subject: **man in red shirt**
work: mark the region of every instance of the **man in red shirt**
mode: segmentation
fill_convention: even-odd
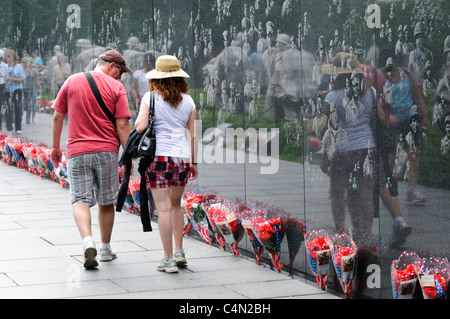
[[[55,110],[52,126],[52,162],[57,168],[62,158],[62,152],[60,148],[61,133],[65,116],[69,113],[67,150],[66,157],[70,188],[70,197],[73,208],[74,219],[83,240],[84,266],[88,269],[97,267],[97,251],[92,237],[90,208],[98,203],[98,216],[101,236],[100,261],[109,261],[117,257],[110,247],[111,234],[114,222],[114,205],[118,193],[119,183],[117,161],[120,144],[125,148],[130,131],[129,120],[131,116],[128,105],[127,93],[122,83],[118,81],[124,72],[131,72],[121,54],[114,50],[110,50],[100,56],[95,70],[91,74],[97,86],[104,103],[114,117],[116,126],[110,121],[100,106],[95,97],[84,73],[77,73],[68,78],[62,87],[53,106]]]

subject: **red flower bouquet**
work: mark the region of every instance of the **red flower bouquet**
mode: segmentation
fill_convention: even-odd
[[[414,269],[417,273],[422,290],[424,299],[444,299],[446,295],[450,277],[450,265],[447,258],[430,257],[421,259],[415,262]]]
[[[23,147],[23,153],[25,158],[27,162],[27,171],[35,175],[39,175],[39,172],[37,158],[36,152],[37,154],[37,145],[34,143],[29,143]]]
[[[199,196],[203,196],[203,206],[207,212],[209,203],[217,201],[217,197],[216,195],[217,191],[208,190],[204,187],[197,184],[192,184],[190,183],[185,189],[182,199],[182,206],[184,209],[184,224],[183,235],[187,235],[193,226],[190,218],[185,208],[186,201],[190,198]],[[207,216],[210,228],[217,237],[216,233],[211,223],[211,219]],[[225,250],[225,241],[222,237],[223,243],[221,243],[219,237],[218,241]]]
[[[204,203],[205,197],[202,195],[198,195],[187,198],[185,204],[185,210],[194,228],[205,241],[210,244],[212,241],[209,235],[209,229],[208,220],[205,209]]]
[[[131,207],[138,210],[140,213],[140,197],[139,193],[140,189],[140,183],[141,179],[137,177],[133,176],[130,176],[130,178],[128,190],[131,197],[133,203]],[[128,191],[127,194],[128,196]]]
[[[415,290],[417,279],[417,275],[415,271],[413,266],[416,262],[420,260],[419,256],[414,252],[410,252],[404,251],[399,257],[398,259],[393,261],[391,265],[391,279],[394,299],[412,299]]]
[[[54,174],[54,170],[50,157],[51,150],[47,148],[43,147],[37,147],[36,152],[38,166],[39,174],[40,178],[42,179],[46,173],[50,175],[53,180],[56,181],[56,175]]]
[[[281,218],[277,217],[266,220],[261,218],[255,218],[252,222],[252,228],[257,238],[264,248],[268,253],[272,263],[277,269],[280,273],[281,268],[284,266],[280,264],[281,250],[281,242],[282,238],[281,229]]]
[[[5,139],[5,146],[7,154],[7,165],[11,165],[15,164],[17,168],[26,168],[27,164],[25,159],[23,155],[23,150],[22,150],[24,142],[23,138],[18,137],[12,138],[9,137]]]
[[[353,240],[346,234],[344,233],[339,235],[334,235],[331,239],[331,248],[333,264],[338,277],[346,299],[349,299],[352,291],[357,259],[357,247]]]
[[[240,227],[239,222],[235,214],[235,210],[229,204],[228,206],[220,203],[211,204],[211,205],[208,211],[210,216],[212,217],[217,228],[217,229],[222,236],[230,247],[234,255],[240,256],[238,244],[242,237],[243,232],[240,232]]]
[[[315,230],[306,233],[305,238],[306,250],[309,263],[312,271],[316,277],[316,282],[317,286],[320,286],[322,290],[326,290],[326,282],[328,278],[329,274],[330,254],[329,235],[323,230]]]
[[[214,216],[216,213],[217,209],[216,204],[211,204],[206,213],[210,223],[212,229],[216,239],[218,243],[222,248],[224,250],[226,250],[226,240],[223,236],[218,227],[215,220]]]
[[[263,216],[265,212],[261,210],[249,211],[251,210],[244,210],[239,214],[239,218],[252,246],[253,251],[255,256],[255,261],[257,264],[261,264],[261,260],[264,249],[263,245],[259,241],[256,236],[251,226],[252,219]]]
[[[6,134],[0,131],[0,157],[1,161],[5,162],[6,164],[6,158],[7,154],[6,149],[6,145],[5,141],[7,136]]]
[[[186,192],[185,190],[185,194],[184,192],[181,202],[181,205],[183,209],[184,221],[183,236],[187,235],[192,228],[192,224],[188,214],[187,213],[185,209],[185,204],[187,199],[191,197],[195,197],[193,196],[197,195],[191,192]]]
[[[63,154],[63,159],[61,163],[59,163],[59,167],[55,169],[55,174],[58,179],[61,186],[61,187],[65,187],[69,186],[68,178],[68,174],[66,165],[65,161],[64,156]]]

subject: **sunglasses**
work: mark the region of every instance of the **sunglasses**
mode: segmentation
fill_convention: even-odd
[[[116,64],[115,63],[115,67],[119,70],[120,74],[121,77],[124,72],[121,68],[121,67]]]

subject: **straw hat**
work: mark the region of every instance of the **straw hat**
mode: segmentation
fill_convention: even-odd
[[[189,75],[184,71],[180,69],[180,64],[178,60],[175,56],[167,55],[163,55],[158,58],[156,62],[156,68],[145,75],[146,78],[151,79],[160,79],[174,77],[178,77],[189,78]]]
[[[333,63],[329,64],[322,64],[322,72],[329,75],[338,74],[347,74],[351,73],[356,70],[359,72],[361,71],[357,67],[356,55],[345,52],[338,52],[333,59]]]

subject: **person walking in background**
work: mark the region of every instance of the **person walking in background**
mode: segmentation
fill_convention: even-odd
[[[126,90],[120,81],[122,73],[131,72],[121,54],[113,49],[100,55],[95,71],[90,72],[97,86],[104,103],[115,119],[115,126],[107,117],[97,102],[84,73],[79,73],[69,77],[62,87],[54,104],[55,112],[52,125],[52,148],[51,158],[54,166],[58,168],[62,155],[60,144],[61,133],[65,116],[70,113],[70,119],[68,125],[68,138],[66,160],[69,178],[70,190],[70,195],[75,221],[83,241],[84,267],[88,269],[97,267],[97,250],[92,236],[90,208],[98,203],[98,214],[101,240],[100,261],[109,261],[117,257],[112,250],[110,244],[115,214],[114,207],[119,187],[119,181],[117,165],[119,146],[125,147],[130,133],[129,120],[131,116],[128,106],[128,102]]]
[[[25,81],[26,76],[23,69],[22,65],[17,63],[17,56],[14,50],[9,50],[6,54],[6,61],[8,65],[8,75],[6,89],[6,94],[5,96],[7,104],[6,117],[6,123],[7,131],[13,131],[13,118],[14,120],[15,131],[18,135],[22,133],[21,128],[22,117],[23,111],[22,99],[23,91],[23,84]]]
[[[2,125],[4,112],[5,92],[5,84],[9,74],[8,69],[8,65],[2,61],[5,59],[5,54],[4,50],[0,50],[0,130],[2,130]]]
[[[23,89],[26,106],[26,124],[30,124],[32,121],[33,125],[36,111],[36,101],[37,93],[39,89],[40,85],[39,78],[39,72],[35,69],[34,65],[33,60],[27,60],[27,58],[22,58],[22,64],[26,78],[24,84],[24,89]]]
[[[71,74],[71,67],[68,60],[68,57],[67,57],[63,55],[58,55],[57,58],[57,64],[54,66],[52,76],[52,89],[56,98],[57,94],[58,96],[59,91],[66,80]]]
[[[391,94],[387,124],[394,134],[399,135],[399,133],[406,142],[406,136],[411,130],[410,122],[417,112],[422,123],[422,127],[429,127],[430,125],[428,116],[422,96],[411,73],[405,68],[400,65],[403,60],[402,55],[395,55],[395,51],[391,48],[385,48],[380,54],[380,63],[384,66],[382,71],[386,80],[385,87]],[[408,155],[409,167],[407,196],[406,200],[415,203],[422,203],[426,202],[426,198],[417,190],[419,167],[420,150],[419,145],[412,145],[406,149]]]
[[[193,100],[188,94],[190,89],[184,79],[190,76],[181,69],[178,59],[173,56],[164,55],[158,58],[155,69],[147,73],[146,77],[150,80],[150,89],[155,95],[155,102],[154,127],[157,144],[154,160],[148,169],[148,179],[158,215],[158,224],[164,252],[164,257],[157,266],[157,270],[170,273],[178,272],[177,264],[185,264],[186,260],[183,248],[183,235],[184,219],[181,200],[187,182],[196,178],[198,174],[196,160],[197,140],[195,124],[197,117],[196,107]],[[150,92],[144,95],[135,124],[136,129],[140,134],[147,128],[149,120]],[[186,140],[186,128],[188,131],[190,140]],[[172,236],[175,242],[175,251],[174,253]]]
[[[155,58],[153,51],[147,51],[144,56],[143,66],[142,69],[133,72],[133,78],[131,94],[135,102],[136,110],[138,114],[139,111],[139,107],[143,97],[149,88],[149,79],[144,76],[154,68]]]

